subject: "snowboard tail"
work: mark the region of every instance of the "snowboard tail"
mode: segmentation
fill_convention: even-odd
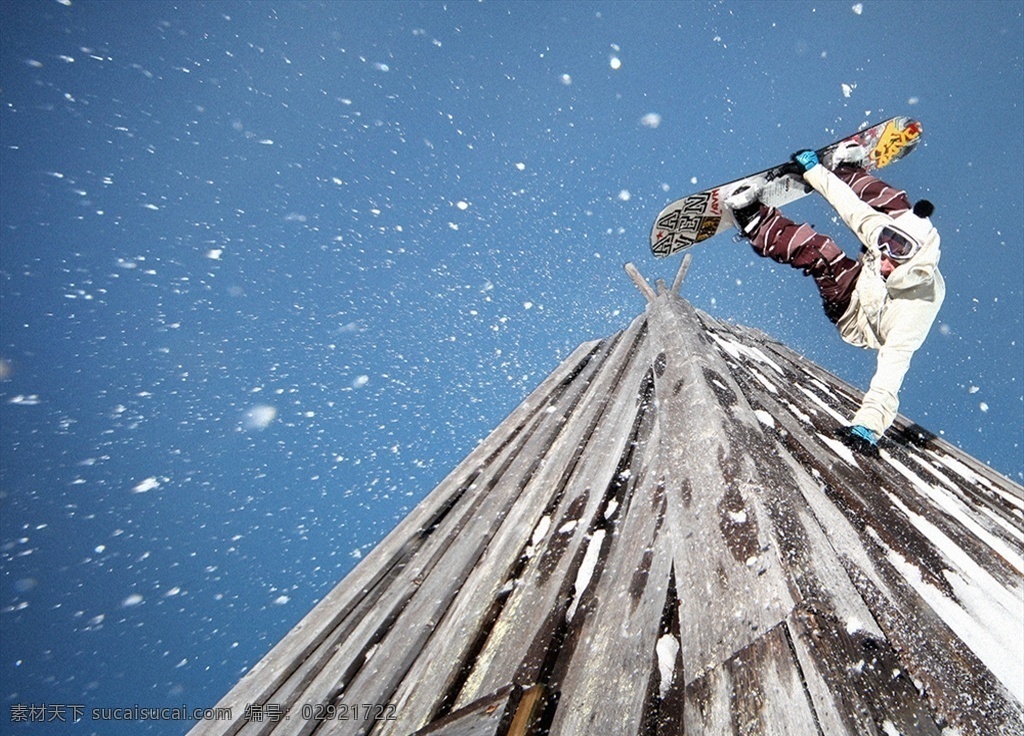
[[[743,183],[762,184],[761,201],[770,207],[779,207],[802,198],[813,190],[795,170],[791,161],[768,169],[677,200],[665,207],[657,217],[650,236],[650,247],[655,257],[666,257],[699,243],[735,226],[731,213],[722,201]],[[920,122],[905,116],[892,118],[837,141],[817,151],[819,160],[830,168],[832,156],[839,145],[851,140],[859,143],[867,152],[867,158],[863,165],[867,170],[881,169],[909,154],[919,143],[923,130]]]

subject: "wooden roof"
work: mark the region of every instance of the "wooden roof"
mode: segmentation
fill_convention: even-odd
[[[721,734],[1024,734],[1024,489],[901,416],[877,460],[854,455],[831,435],[856,409],[862,394],[759,331],[724,323],[694,308],[660,283],[657,294],[633,271],[649,305],[624,332],[579,347],[217,704],[232,709],[232,719],[200,721],[193,734],[343,734],[467,736]]]

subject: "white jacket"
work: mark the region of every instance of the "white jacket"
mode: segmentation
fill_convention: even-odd
[[[862,269],[849,306],[837,323],[842,339],[852,345],[878,350],[876,371],[852,424],[864,426],[880,435],[891,425],[897,415],[899,404],[897,395],[914,353],[924,343],[945,296],[945,283],[938,269],[940,237],[929,220],[907,212],[894,218],[876,210],[861,200],[848,185],[823,166],[819,164],[804,174],[806,181],[824,196],[867,249],[861,256]],[[881,253],[877,245],[879,233],[886,226],[892,226],[913,236],[922,246],[910,260],[901,264],[884,280],[881,274]]]

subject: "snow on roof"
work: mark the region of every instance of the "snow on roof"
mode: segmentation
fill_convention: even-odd
[[[918,594],[914,605],[937,616],[948,639],[958,638],[1019,704],[1024,701],[1024,589],[1024,538],[1020,511],[1024,506],[1021,487],[901,416],[883,443],[879,460],[857,456],[832,437],[831,429],[847,421],[857,409],[861,393],[753,329],[735,327],[698,312],[702,324],[711,334],[752,408],[775,419],[775,424],[765,423],[768,434],[776,426],[784,427],[777,437],[780,452],[788,451],[796,462],[813,471],[826,495],[844,510],[849,523],[861,527],[861,544],[874,545],[888,563],[895,599],[896,587],[905,583]],[[758,368],[766,362],[779,367],[783,380],[772,385],[767,394]],[[848,493],[864,504],[855,512],[841,502]],[[887,523],[870,524],[882,504]],[[844,462],[841,472],[830,458],[830,453]],[[903,656],[912,660],[913,652],[904,651]]]

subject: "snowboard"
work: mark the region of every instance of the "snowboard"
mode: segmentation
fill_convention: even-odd
[[[812,191],[791,160],[777,166],[677,200],[665,207],[656,218],[650,237],[651,250],[655,257],[666,257],[681,251],[735,226],[731,213],[722,201],[743,183],[764,183],[760,198],[764,204],[773,207],[781,207],[805,196]],[[832,154],[839,145],[847,141],[855,141],[861,144],[867,152],[867,159],[863,165],[868,170],[880,169],[909,154],[919,143],[923,130],[920,122],[906,116],[899,116],[874,125],[817,150],[817,154],[822,164],[830,167]]]

